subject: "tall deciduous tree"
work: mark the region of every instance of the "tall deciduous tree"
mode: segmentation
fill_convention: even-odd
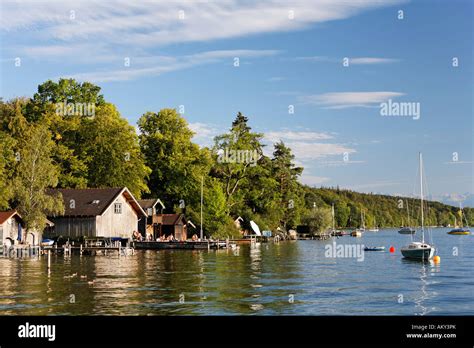
[[[151,171],[146,165],[138,143],[138,137],[134,127],[124,120],[113,105],[107,103],[97,107],[95,117],[83,121],[80,128],[81,140],[78,146],[79,157],[87,166],[87,182],[90,187],[117,187],[126,186],[135,196],[139,197],[144,193],[149,192],[146,180]]]
[[[51,152],[55,144],[51,139],[51,134],[45,126],[32,126],[28,131],[28,136],[21,140],[20,144],[21,148],[17,170],[17,174],[14,180],[14,199],[17,204],[17,208],[22,217],[25,222],[26,228],[41,230],[46,226],[46,213],[64,213],[63,199],[59,196],[51,196],[46,193],[47,188],[56,186],[58,182],[59,169],[53,162],[51,158]]]
[[[14,139],[4,132],[0,130],[0,209],[5,209],[9,207],[9,201],[12,197],[13,191],[12,182],[11,182],[13,175],[13,170],[15,159],[13,148],[15,143]]]
[[[138,121],[140,133],[139,137],[141,150],[145,157],[146,164],[152,169],[148,182],[152,196],[159,197],[173,205],[196,206],[199,202],[201,177],[208,174],[210,163],[210,153],[205,149],[201,150],[198,146],[191,141],[194,134],[189,128],[186,120],[173,109],[163,109],[158,112],[146,112]]]

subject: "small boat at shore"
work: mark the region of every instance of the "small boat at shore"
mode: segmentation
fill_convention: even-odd
[[[469,229],[467,228],[455,228],[448,232],[447,233],[451,235],[470,235],[471,233]]]
[[[374,224],[373,228],[372,228],[367,231],[372,232],[379,232],[379,229],[376,224],[376,219],[374,216]]]
[[[41,243],[41,246],[45,247],[46,246],[52,246],[54,244],[54,240],[50,239],[43,239]]]
[[[457,227],[456,219],[455,217],[455,222],[454,224],[455,228],[448,232],[447,233],[451,235],[470,235],[471,233],[469,228],[467,227],[463,227],[463,211],[460,203],[460,208],[458,214],[459,212],[461,222],[461,226],[459,227]]]
[[[412,235],[416,233],[416,230],[410,227],[402,227],[398,232],[398,233],[403,234],[410,234]]]
[[[355,231],[352,231],[350,235],[353,237],[362,237],[362,231],[358,230],[353,230]]]
[[[385,247],[383,246],[375,246],[371,247],[369,246],[365,246],[364,249],[364,251],[385,251]]]

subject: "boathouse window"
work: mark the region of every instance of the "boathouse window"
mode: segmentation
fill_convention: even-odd
[[[115,203],[114,206],[114,210],[115,214],[122,214],[122,203]]]
[[[147,211],[148,209],[147,213],[149,216],[153,215],[153,208],[148,208]]]

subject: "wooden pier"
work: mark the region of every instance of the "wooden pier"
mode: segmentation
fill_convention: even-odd
[[[235,247],[235,243],[229,240],[219,240],[215,241],[207,240],[202,241],[175,241],[177,242],[169,241],[137,241],[133,242],[133,247],[138,250],[140,249],[145,250],[145,249],[150,250],[175,249],[188,250],[201,250],[220,249],[224,249],[231,248]]]

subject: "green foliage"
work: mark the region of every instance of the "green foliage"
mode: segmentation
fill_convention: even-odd
[[[13,175],[13,169],[15,161],[14,151],[13,150],[15,142],[14,139],[4,132],[0,131],[0,209],[7,209],[9,206],[9,201],[12,197],[13,192],[11,182]]]
[[[146,165],[152,169],[148,183],[152,197],[159,197],[172,205],[176,205],[180,200],[184,200],[186,206],[195,206],[200,200],[200,184],[202,176],[207,176],[210,164],[210,155],[207,149],[201,150],[198,145],[191,142],[194,133],[189,129],[187,122],[173,109],[163,109],[157,113],[147,112],[139,119],[138,124],[141,133],[139,137],[141,151],[144,156]]]
[[[96,108],[95,118],[84,120],[80,127],[81,139],[81,145],[78,150],[80,158],[87,167],[87,182],[90,187],[117,187],[126,186],[136,197],[140,197],[143,192],[149,192],[146,180],[151,171],[145,164],[138,142],[138,137],[134,128],[124,119],[120,115],[113,105],[107,103]]]
[[[14,200],[18,203],[17,208],[25,223],[27,229],[33,229],[42,230],[45,226],[47,213],[62,213],[64,208],[61,196],[54,197],[46,193],[47,188],[56,186],[58,182],[58,167],[52,162],[51,153],[54,143],[51,139],[51,134],[45,126],[33,126],[27,131],[28,137],[21,141],[20,158],[17,169],[17,175],[14,179]]]
[[[330,209],[326,208],[314,208],[310,213],[303,218],[303,224],[308,226],[310,233],[315,235],[320,234],[328,229],[332,224],[332,214]]]

